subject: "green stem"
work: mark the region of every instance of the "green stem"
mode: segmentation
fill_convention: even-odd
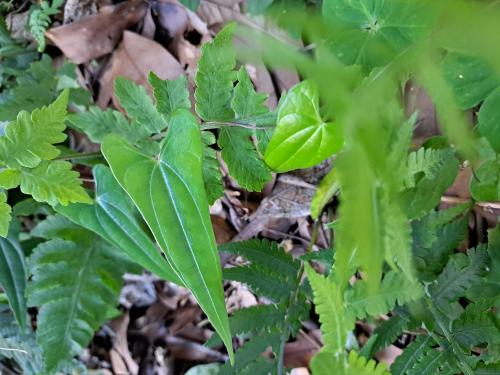
[[[55,158],[54,160],[71,160],[82,159],[97,158],[101,158],[102,156],[101,152],[88,152],[86,153],[78,153],[62,155]]]
[[[201,125],[201,129],[204,130],[218,129],[222,127],[237,127],[250,129],[257,130],[264,130],[268,128],[269,127],[261,127],[254,125],[237,122],[231,121],[208,121]]]

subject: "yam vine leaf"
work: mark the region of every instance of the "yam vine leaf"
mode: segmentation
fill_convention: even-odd
[[[135,262],[164,279],[182,285],[182,283],[169,264],[161,255],[159,250],[142,228],[136,217],[136,212],[132,203],[127,195],[122,189],[108,168],[102,165],[96,165],[93,170],[96,188],[95,205],[79,204],[74,204],[67,206],[57,206],[56,210],[77,224],[94,232],[116,247],[119,248]]]
[[[122,269],[118,266],[122,260],[116,258],[106,243],[80,229],[80,237],[74,241],[55,238],[38,245],[29,259],[29,266],[31,277],[27,292],[29,306],[35,306],[39,308],[38,318],[37,343],[42,347],[45,371],[51,373],[57,371],[62,364],[81,352],[88,344],[94,333],[107,319],[109,310],[117,303],[121,284]]]
[[[102,150],[116,179],[132,199],[151,230],[172,269],[187,288],[189,288],[223,340],[232,359],[232,344],[222,288],[222,274],[209,215],[208,202],[204,188],[202,172],[202,150],[200,130],[194,116],[184,109],[178,109],[171,119],[167,136],[163,142],[161,152],[156,158],[146,155],[126,142],[123,138],[113,135],[106,137],[102,144]]]
[[[303,81],[292,88],[287,94],[278,111],[276,129],[269,143],[264,157],[267,164],[273,169],[279,172],[286,172],[294,169],[307,168],[317,164],[332,155],[340,149],[343,143],[342,130],[340,124],[333,122],[326,122],[320,117],[319,100],[319,92],[317,86],[311,81]]]

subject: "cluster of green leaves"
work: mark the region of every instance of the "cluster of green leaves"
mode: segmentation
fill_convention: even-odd
[[[283,368],[283,360],[284,346],[290,337],[295,337],[301,326],[301,322],[309,317],[309,309],[308,296],[310,292],[308,285],[301,278],[303,268],[300,261],[295,260],[275,243],[264,240],[254,240],[231,243],[218,246],[220,252],[241,256],[250,263],[245,265],[223,269],[223,279],[245,283],[253,292],[267,303],[237,310],[228,318],[232,335],[244,339],[249,339],[235,352],[235,365],[226,364],[220,368],[219,374],[263,374],[274,373],[277,368]],[[207,343],[210,347],[220,343],[220,338],[215,334]],[[267,348],[271,348],[273,355],[271,359],[266,359],[262,354]]]
[[[30,9],[29,20],[29,28],[32,35],[38,44],[38,52],[44,52],[46,44],[45,37],[45,32],[49,27],[51,23],[50,17],[59,13],[60,13],[60,7],[64,4],[64,0],[44,0],[35,3]]]

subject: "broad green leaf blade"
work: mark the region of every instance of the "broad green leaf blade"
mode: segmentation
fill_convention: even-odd
[[[35,248],[29,260],[30,270],[32,277],[27,289],[28,305],[39,307],[36,336],[38,343],[43,349],[44,368],[47,373],[56,373],[61,364],[78,354],[86,347],[97,329],[106,321],[108,311],[117,304],[122,281],[122,270],[120,259],[115,257],[108,245],[96,237],[83,238],[77,242],[55,239],[41,244]]]
[[[56,161],[44,162],[32,169],[23,169],[21,177],[21,191],[26,194],[30,194],[36,200],[40,202],[46,202],[53,206],[60,204],[64,206],[70,203],[93,203],[81,185],[78,172],[72,170],[72,164],[65,161],[57,160]]]
[[[158,158],[148,157],[135,149],[118,136],[107,136],[102,145],[102,150],[118,182],[130,196],[146,221],[171,266],[185,286],[189,288],[223,340],[232,359],[232,344],[222,288],[222,274],[209,215],[207,198],[204,189],[202,173],[202,152],[200,131],[195,119],[187,110],[180,109],[172,117],[167,136],[164,140],[161,153]]]
[[[219,120],[233,120],[234,114],[230,107],[230,103],[233,90],[233,82],[236,77],[234,70],[236,62],[234,50],[232,44],[233,33],[236,25],[235,23],[231,23],[221,30],[212,43],[207,43],[202,46],[201,53],[201,57],[198,63],[198,68],[195,80],[196,88],[195,92],[196,106],[196,111],[201,118],[206,121]]]
[[[80,131],[84,132],[93,142],[100,143],[106,135],[113,133],[118,134],[134,145],[139,141],[145,139],[150,135],[146,129],[136,124],[131,124],[122,113],[111,109],[104,111],[97,107],[92,107],[87,111],[68,116],[68,121],[70,125]]]
[[[322,9],[324,20],[337,29],[333,34],[330,41],[333,51],[338,58],[347,65],[356,64],[364,66],[369,70],[374,67],[384,65],[419,38],[424,37],[430,30],[430,26],[433,15],[433,8],[428,6],[427,0],[414,1],[402,0],[324,0]]]
[[[113,176],[108,168],[102,165],[97,165],[93,171],[96,187],[95,205],[81,204],[73,204],[66,206],[57,206],[56,211],[62,214],[74,222],[96,233],[109,242],[126,253],[130,258],[146,269],[166,280],[182,285],[182,283],[168,263],[161,255],[159,250],[143,230],[134,216],[135,212],[128,197]]]
[[[474,56],[455,53],[448,53],[443,62],[443,71],[447,81],[451,87],[459,107],[465,110],[473,107],[481,102],[493,91],[500,85],[500,80],[491,66],[479,58]]]
[[[6,237],[8,233],[9,229],[9,225],[11,220],[11,214],[12,210],[11,206],[7,203],[6,204],[7,198],[5,192],[0,192],[0,237]]]
[[[4,135],[0,137],[0,160],[10,167],[17,168],[21,166],[32,168],[37,166],[43,160],[49,160],[58,156],[60,152],[53,144],[61,142],[65,140],[66,136],[63,132],[65,128],[66,109],[68,101],[69,91],[65,90],[51,105],[34,110],[30,115],[27,111],[22,111],[18,114],[17,119],[6,127]]]
[[[311,81],[303,81],[292,88],[288,93],[278,112],[276,128],[264,156],[266,163],[273,169],[279,172],[286,172],[294,169],[307,168],[315,165],[337,152],[343,144],[342,129],[336,122],[323,122],[319,110],[319,92],[317,86]]]
[[[500,153],[500,110],[499,112],[500,104],[500,88],[498,88],[488,96],[482,105],[478,115],[478,127],[479,133],[487,139],[493,149],[498,153]]]
[[[20,327],[20,331],[24,331],[26,324],[27,310],[26,306],[25,291],[27,279],[24,255],[19,243],[12,232],[7,238],[0,238],[0,285],[7,296],[9,304]]]
[[[150,133],[159,133],[165,128],[167,124],[158,112],[143,86],[138,85],[122,77],[118,77],[115,81],[115,94],[119,100],[121,105],[127,112],[130,117],[136,120],[136,122]]]
[[[156,105],[157,109],[165,118],[167,122],[174,111],[180,108],[191,109],[191,103],[189,98],[189,94],[186,77],[182,75],[173,80],[163,80],[157,76],[154,72],[149,72],[148,80],[153,89],[153,93],[156,100]]]
[[[209,147],[217,142],[212,132],[202,131],[201,134],[202,138],[203,156],[203,176],[208,202],[211,205],[224,194],[224,186],[222,180],[222,175],[217,157],[216,151],[213,148]]]

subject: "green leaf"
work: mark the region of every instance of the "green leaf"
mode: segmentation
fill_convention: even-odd
[[[269,347],[275,348],[279,345],[280,339],[279,335],[275,333],[270,334],[264,334],[253,337],[237,350],[235,357],[235,365],[231,366],[227,363],[223,366],[222,366],[218,375],[239,374],[241,370],[242,370],[254,361],[259,358],[261,353],[265,351]]]
[[[222,148],[221,155],[227,164],[231,176],[235,178],[240,186],[249,191],[260,191],[266,182],[271,181],[271,174],[266,165],[257,153],[251,138],[252,133],[250,129],[235,127],[222,127],[219,132],[218,145]]]
[[[223,269],[223,278],[227,280],[239,281],[248,285],[254,293],[268,298],[278,303],[285,300],[289,297],[291,291],[294,287],[294,281],[285,279],[278,273],[272,272],[266,269],[256,265],[228,268]]]
[[[451,302],[455,301],[460,297],[464,296],[467,289],[471,286],[481,281],[481,277],[485,274],[489,263],[487,252],[483,245],[475,249],[470,249],[467,253],[467,264],[462,267],[452,257],[443,271],[437,279],[437,284],[431,286],[429,290],[431,295],[437,306],[441,308],[443,311],[447,311],[446,307]]]
[[[448,53],[443,62],[443,71],[446,78],[451,87],[458,104],[462,110],[468,109],[473,107],[481,102],[493,91],[500,85],[500,81],[491,66],[476,56],[453,53]]]
[[[261,14],[265,12],[270,6],[275,1],[273,0],[249,0],[247,3],[248,10],[250,14],[255,15]]]
[[[336,170],[333,167],[328,173],[321,181],[314,194],[311,204],[311,215],[313,219],[317,219],[326,205],[339,190],[339,186],[337,174]]]
[[[43,160],[49,160],[58,156],[60,152],[53,144],[61,142],[65,140],[66,136],[63,132],[65,128],[66,109],[67,105],[69,92],[66,89],[51,105],[34,110],[31,115],[25,111],[20,112],[16,121],[9,124],[5,130],[5,134],[0,137],[0,161],[3,161],[7,166],[15,168],[22,166],[30,168],[36,167]]]
[[[196,106],[196,111],[201,118],[206,121],[219,120],[231,120],[235,117],[230,105],[233,88],[233,82],[236,77],[234,70],[236,62],[234,50],[232,44],[233,35],[236,24],[230,23],[222,29],[211,43],[207,43],[202,46],[201,53],[201,57],[198,63],[198,68],[195,79],[196,88],[195,92]]]
[[[0,192],[0,237],[6,237],[8,233],[9,229],[9,224],[11,220],[11,215],[12,209],[8,203],[6,202],[7,200],[6,194],[4,192]]]
[[[278,327],[285,319],[285,313],[272,304],[267,305],[259,305],[246,308],[242,308],[235,311],[229,319],[230,328],[233,336],[251,333],[255,334],[261,332],[267,332]],[[219,336],[215,333],[205,345],[209,347],[215,346],[221,343]]]
[[[397,357],[395,362],[391,366],[391,371],[392,375],[403,375],[407,374],[409,370],[411,370],[422,357],[430,345],[434,343],[433,339],[429,336],[418,336],[417,339],[408,345],[400,356]]]
[[[500,115],[498,109],[500,105],[500,88],[498,88],[488,96],[482,105],[478,115],[478,129],[480,134],[486,138],[494,150],[498,153],[500,153]]]
[[[37,324],[37,342],[43,350],[45,372],[54,373],[63,362],[80,353],[88,344],[95,332],[106,319],[106,312],[118,302],[122,274],[119,265],[120,260],[113,257],[103,242],[91,237],[77,242],[54,239],[37,246],[29,260],[31,277],[27,292],[29,306],[35,306],[39,308]]]
[[[82,187],[78,172],[72,170],[72,164],[66,161],[56,160],[58,161],[43,162],[33,169],[23,169],[21,177],[21,191],[26,194],[30,194],[36,200],[40,202],[46,202],[53,206],[60,204],[64,206],[70,203],[92,203],[92,201]]]
[[[439,372],[439,369],[443,364],[445,360],[445,352],[436,350],[435,349],[427,348],[423,353],[422,357],[416,363],[407,373],[409,375],[434,375]]]
[[[224,194],[224,186],[222,180],[222,176],[216,151],[212,148],[210,146],[216,143],[215,137],[211,132],[203,131],[201,133],[202,138],[203,156],[203,178],[208,201],[209,204],[211,205]]]
[[[318,87],[311,81],[304,81],[292,87],[278,111],[276,128],[264,156],[266,163],[273,169],[279,172],[284,172],[296,169],[311,167],[326,159],[340,149],[343,143],[341,126],[334,122],[326,122],[321,118],[319,110],[319,94]]]
[[[173,112],[180,108],[191,109],[191,103],[189,98],[189,94],[186,77],[183,74],[174,80],[163,80],[157,76],[154,72],[149,72],[148,80],[153,89],[153,93],[156,100],[156,105],[157,109],[165,118],[168,122]]]
[[[21,181],[21,173],[19,170],[15,169],[6,169],[8,168],[0,170],[0,187],[4,189],[11,189],[16,187],[20,185]]]
[[[490,309],[489,304],[479,302],[468,305],[460,317],[452,323],[452,327],[451,331],[453,339],[465,348],[469,350],[473,347],[484,343],[491,344],[500,344],[500,330],[498,326],[493,313]]]
[[[273,272],[281,274],[285,277],[291,279],[296,279],[300,264],[275,243],[265,239],[261,240],[255,239],[239,242],[231,242],[219,245],[219,251],[235,254],[242,256],[260,268],[263,268]]]
[[[20,328],[21,333],[25,330],[27,321],[27,312],[25,294],[27,279],[24,255],[23,251],[14,233],[11,232],[7,238],[0,238],[0,284],[7,297],[12,310]]]
[[[238,82],[234,89],[234,94],[231,103],[232,108],[234,111],[237,120],[242,119],[247,119],[256,116],[267,114],[269,111],[264,103],[268,96],[267,94],[257,93],[254,88],[253,84],[244,66],[242,66],[237,74],[237,78]]]
[[[96,233],[107,241],[126,253],[128,257],[146,269],[166,280],[182,285],[175,272],[161,254],[155,245],[141,227],[135,216],[135,210],[128,197],[113,176],[108,168],[102,165],[97,165],[93,170],[96,188],[95,205],[79,204],[73,204],[66,206],[57,206],[56,211],[62,214],[74,222]]]
[[[479,201],[500,201],[500,158],[495,160],[487,160],[476,170],[474,175],[471,180],[470,189],[473,198]]]
[[[232,358],[232,344],[222,288],[222,274],[209,215],[208,203],[203,183],[202,170],[202,151],[200,131],[194,116],[184,109],[180,109],[172,116],[167,136],[164,140],[161,152],[156,159],[143,154],[118,136],[109,136],[103,141],[102,150],[114,175],[124,190],[128,193],[143,216],[171,266],[185,286],[189,288],[223,340]]]
[[[132,118],[135,119],[139,126],[144,128],[150,133],[160,133],[167,125],[154,105],[143,86],[137,84],[122,77],[118,77],[115,81],[115,93],[122,107],[126,110],[128,115]]]
[[[332,280],[328,279],[317,273],[308,265],[306,265],[307,275],[313,291],[315,307],[320,319],[325,351],[330,352],[336,357],[343,356],[347,339],[347,333],[354,328],[354,320],[351,314],[347,314],[344,305],[343,297],[340,289]]]
[[[427,5],[427,1],[419,1],[351,0],[324,0],[322,10],[325,21],[331,25],[339,28],[332,35],[330,42],[334,52],[339,59],[347,65],[356,64],[362,65],[369,69],[386,64],[400,52],[409,46],[416,40],[425,36],[430,30],[430,21],[433,15],[433,8]]]
[[[201,0],[180,0],[181,4],[182,4],[192,11],[196,11],[199,5]]]
[[[388,320],[384,321],[376,328],[371,337],[375,337],[375,341],[371,344],[370,351],[366,354],[370,357],[395,342],[398,337],[402,334],[403,330],[407,329],[408,323],[408,319],[399,315],[394,315]]]
[[[148,137],[149,133],[145,128],[129,122],[122,113],[111,109],[104,111],[97,107],[92,107],[87,111],[68,116],[68,121],[70,125],[80,131],[84,132],[93,142],[100,143],[106,135],[113,133],[121,136],[126,139],[131,143],[135,144],[139,141]]]
[[[355,314],[359,318],[365,318],[368,316],[376,316],[387,313],[393,309],[397,304],[400,305],[416,300],[423,296],[423,289],[420,284],[411,282],[406,276],[401,273],[389,271],[385,275],[379,290],[375,293],[370,293],[368,283],[363,280],[358,280],[352,289],[346,292],[346,304]]]

